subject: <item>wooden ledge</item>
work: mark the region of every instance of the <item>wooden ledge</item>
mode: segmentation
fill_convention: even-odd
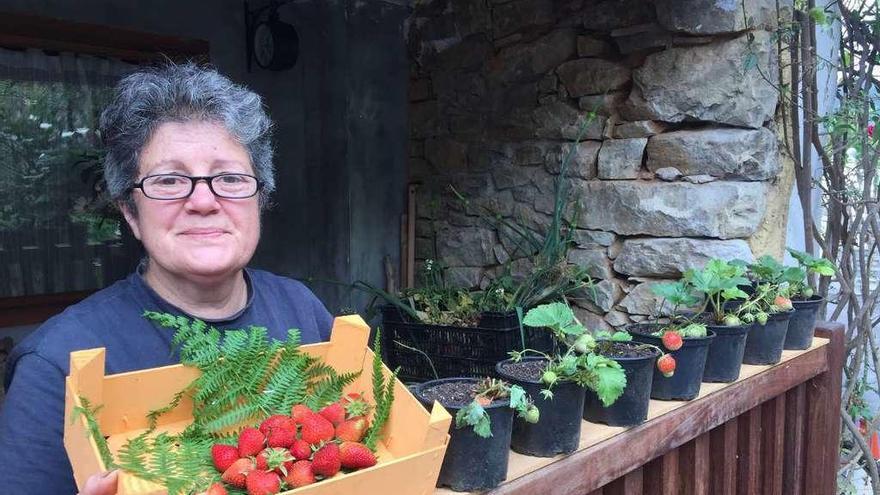
[[[532,494],[553,495],[589,493],[753,408],[822,373],[829,369],[829,338],[816,337],[809,349],[801,351],[783,351],[782,362],[771,366],[743,365],[740,379],[732,383],[703,383],[698,397],[691,401],[651,401],[647,421],[633,428],[613,427],[584,421],[578,450],[569,455],[550,458],[533,457],[511,452],[507,480],[488,494]],[[448,495],[458,493],[447,489],[436,489],[435,494]],[[826,336],[820,328],[816,334]]]

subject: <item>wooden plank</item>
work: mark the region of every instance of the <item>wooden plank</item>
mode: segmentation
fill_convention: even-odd
[[[680,449],[673,449],[661,457],[650,462],[646,467],[644,475],[644,493],[654,495],[677,495],[679,492],[679,457]]]
[[[806,418],[805,406],[806,384],[802,384],[786,393],[786,409],[785,438],[783,462],[783,493],[794,495],[800,495],[803,491],[805,453],[804,448],[804,433]]]
[[[191,57],[206,60],[209,50],[209,42],[202,40],[177,37],[102,25],[83,23],[48,17],[8,12],[0,12],[0,46],[19,48],[35,48],[56,51],[69,51],[101,56],[107,56],[136,61],[161,60],[165,54],[173,58],[184,58]]]
[[[643,492],[643,469],[639,468],[614,481],[602,489],[603,495],[641,495],[648,492]]]
[[[739,417],[738,436],[738,456],[737,495],[760,495],[761,470],[762,418],[762,408],[758,406]]]
[[[787,354],[783,362],[756,375],[748,376],[740,381],[719,387],[717,392],[685,404],[678,403],[675,408],[654,419],[620,434],[615,434],[604,441],[585,447],[562,459],[550,461],[528,461],[532,467],[527,471],[511,462],[511,468],[515,474],[508,481],[491,492],[499,494],[541,494],[585,493],[602,486],[657,457],[661,456],[685,443],[826,370],[828,366],[824,344],[796,354]],[[590,428],[599,426],[586,423]]]
[[[710,485],[712,495],[734,495],[736,491],[737,471],[738,419],[734,418],[711,431],[710,467],[712,474]]]
[[[762,495],[783,495],[782,487],[784,464],[785,414],[785,395],[783,394],[762,405],[763,423],[763,447],[762,464],[763,468],[762,483]]]
[[[817,327],[817,334],[830,339],[829,345],[825,349],[828,370],[808,382],[806,388],[806,399],[807,412],[806,416],[805,461],[805,488],[808,493],[835,493],[838,464],[838,453],[840,438],[840,422],[842,369],[845,357],[844,340],[844,325],[837,323],[822,322]]]

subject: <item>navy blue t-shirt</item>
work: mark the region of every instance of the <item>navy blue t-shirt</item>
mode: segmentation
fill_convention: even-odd
[[[0,494],[28,494],[37,487],[40,493],[64,495],[77,493],[72,470],[63,445],[64,381],[69,371],[70,351],[106,347],[106,375],[179,363],[179,354],[170,347],[174,330],[161,327],[142,317],[144,310],[157,311],[189,316],[157,295],[138,272],[98,292],[47,321],[13,349],[7,363],[5,402],[0,410]],[[302,283],[259,270],[247,269],[244,274],[248,284],[248,302],[243,310],[227,319],[207,322],[219,330],[245,328],[250,325],[267,327],[271,338],[285,340],[288,328],[300,329],[303,344],[328,340],[333,319],[322,303]]]

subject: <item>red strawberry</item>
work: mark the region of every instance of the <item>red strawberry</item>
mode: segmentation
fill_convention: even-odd
[[[247,475],[246,482],[246,488],[249,495],[273,495],[279,493],[280,489],[280,478],[273,472],[268,472],[255,470]]]
[[[338,425],[344,421],[346,412],[343,406],[338,403],[332,403],[319,411],[319,414],[332,423],[334,427]]]
[[[683,344],[682,335],[675,331],[667,331],[663,334],[661,339],[664,347],[670,351],[675,351],[681,348]]]
[[[778,306],[781,310],[790,310],[793,308],[792,303],[790,299],[783,296],[776,296],[774,300],[774,305]]]
[[[339,448],[341,466],[348,469],[360,469],[370,467],[375,465],[377,461],[375,456],[371,450],[361,443],[353,442],[343,442]]]
[[[289,469],[287,475],[285,478],[285,482],[292,487],[296,488],[308,485],[313,483],[316,481],[311,462],[306,460],[296,461]]]
[[[349,420],[357,416],[364,416],[369,413],[370,408],[369,404],[363,400],[361,394],[355,393],[348,393],[345,397],[341,398],[339,402],[344,408],[346,412],[346,416]]]
[[[296,439],[293,443],[290,448],[290,452],[296,460],[306,460],[310,458],[312,454],[311,447],[309,443],[300,439]]]
[[[265,437],[257,428],[248,427],[243,429],[239,435],[238,447],[239,453],[242,457],[249,456],[254,456],[263,450],[265,446]]]
[[[286,449],[282,448],[267,448],[258,454],[255,459],[256,463],[256,468],[259,470],[268,471],[273,470],[280,475],[285,475],[285,463],[294,459]]]
[[[218,472],[223,473],[227,469],[237,460],[241,457],[239,454],[238,450],[235,446],[222,444],[214,444],[211,449],[211,454],[214,465]]]
[[[337,426],[335,432],[336,437],[343,441],[358,442],[362,440],[367,428],[367,421],[362,417],[351,419],[344,422]]]
[[[312,446],[322,441],[329,441],[335,436],[335,429],[329,421],[319,414],[313,413],[303,417],[301,420],[301,438]]]
[[[676,363],[674,358],[669,354],[665,354],[659,358],[656,365],[658,369],[665,377],[669,377],[673,376],[676,367]]]
[[[334,443],[328,443],[316,451],[313,457],[312,464],[312,469],[315,474],[327,477],[332,477],[340,470],[341,466],[339,446]]]
[[[267,446],[272,447],[289,448],[296,439],[297,435],[296,424],[291,421],[289,425],[275,427],[270,430],[267,436]]]
[[[297,424],[301,422],[302,418],[308,415],[314,414],[314,412],[308,407],[302,404],[297,404],[292,407],[291,413],[291,417]]]
[[[241,458],[236,461],[222,474],[221,479],[227,483],[240,488],[245,488],[246,484],[246,478],[248,474],[255,469],[255,465],[254,461],[248,458]]]
[[[293,425],[295,429],[295,423],[290,416],[282,415],[273,415],[262,422],[259,427],[260,432],[267,436],[268,436],[270,431],[278,427],[289,427],[289,425]]]
[[[205,493],[204,495],[229,495],[225,487],[222,483],[217,482],[211,485]]]

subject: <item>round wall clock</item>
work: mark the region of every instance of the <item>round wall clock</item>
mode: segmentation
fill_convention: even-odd
[[[257,24],[252,34],[252,54],[258,66],[264,69],[273,70],[284,70],[292,68],[296,63],[298,56],[299,37],[294,27],[277,19],[270,19]]]

